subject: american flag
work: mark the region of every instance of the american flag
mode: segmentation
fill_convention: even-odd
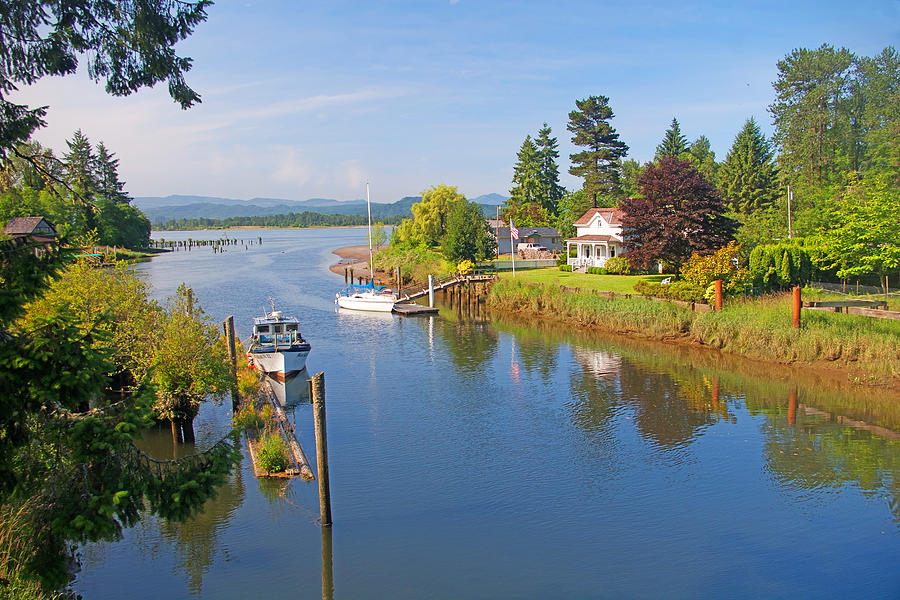
[[[516,240],[520,239],[519,238],[519,230],[514,225],[512,219],[510,221],[510,229],[511,237]]]

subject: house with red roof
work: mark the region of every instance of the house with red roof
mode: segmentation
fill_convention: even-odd
[[[585,270],[589,267],[603,267],[609,258],[620,255],[625,251],[621,221],[623,210],[616,208],[591,208],[580,218],[574,224],[576,231],[576,236],[565,240],[567,248],[567,264],[571,265],[574,270]]]

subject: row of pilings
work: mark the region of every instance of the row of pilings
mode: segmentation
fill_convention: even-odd
[[[196,240],[189,238],[186,240],[167,240],[163,238],[150,241],[150,246],[155,249],[175,251],[190,251],[192,248],[209,247],[213,248],[214,253],[223,252],[230,247],[239,249],[242,248],[247,249],[255,244],[262,245],[263,240],[260,235],[258,238],[245,240],[236,238],[222,238],[214,240]]]

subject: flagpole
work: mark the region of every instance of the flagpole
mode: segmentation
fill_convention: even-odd
[[[512,268],[512,274],[515,279],[515,249],[513,245],[512,226],[513,228],[512,221],[510,221],[510,240],[511,246]]]

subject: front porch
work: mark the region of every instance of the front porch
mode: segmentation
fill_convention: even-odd
[[[604,267],[608,259],[616,256],[621,253],[621,242],[610,236],[582,236],[578,238],[566,240],[567,248],[567,264],[576,269],[585,269],[589,267]],[[606,239],[583,239],[585,238],[608,238]]]

